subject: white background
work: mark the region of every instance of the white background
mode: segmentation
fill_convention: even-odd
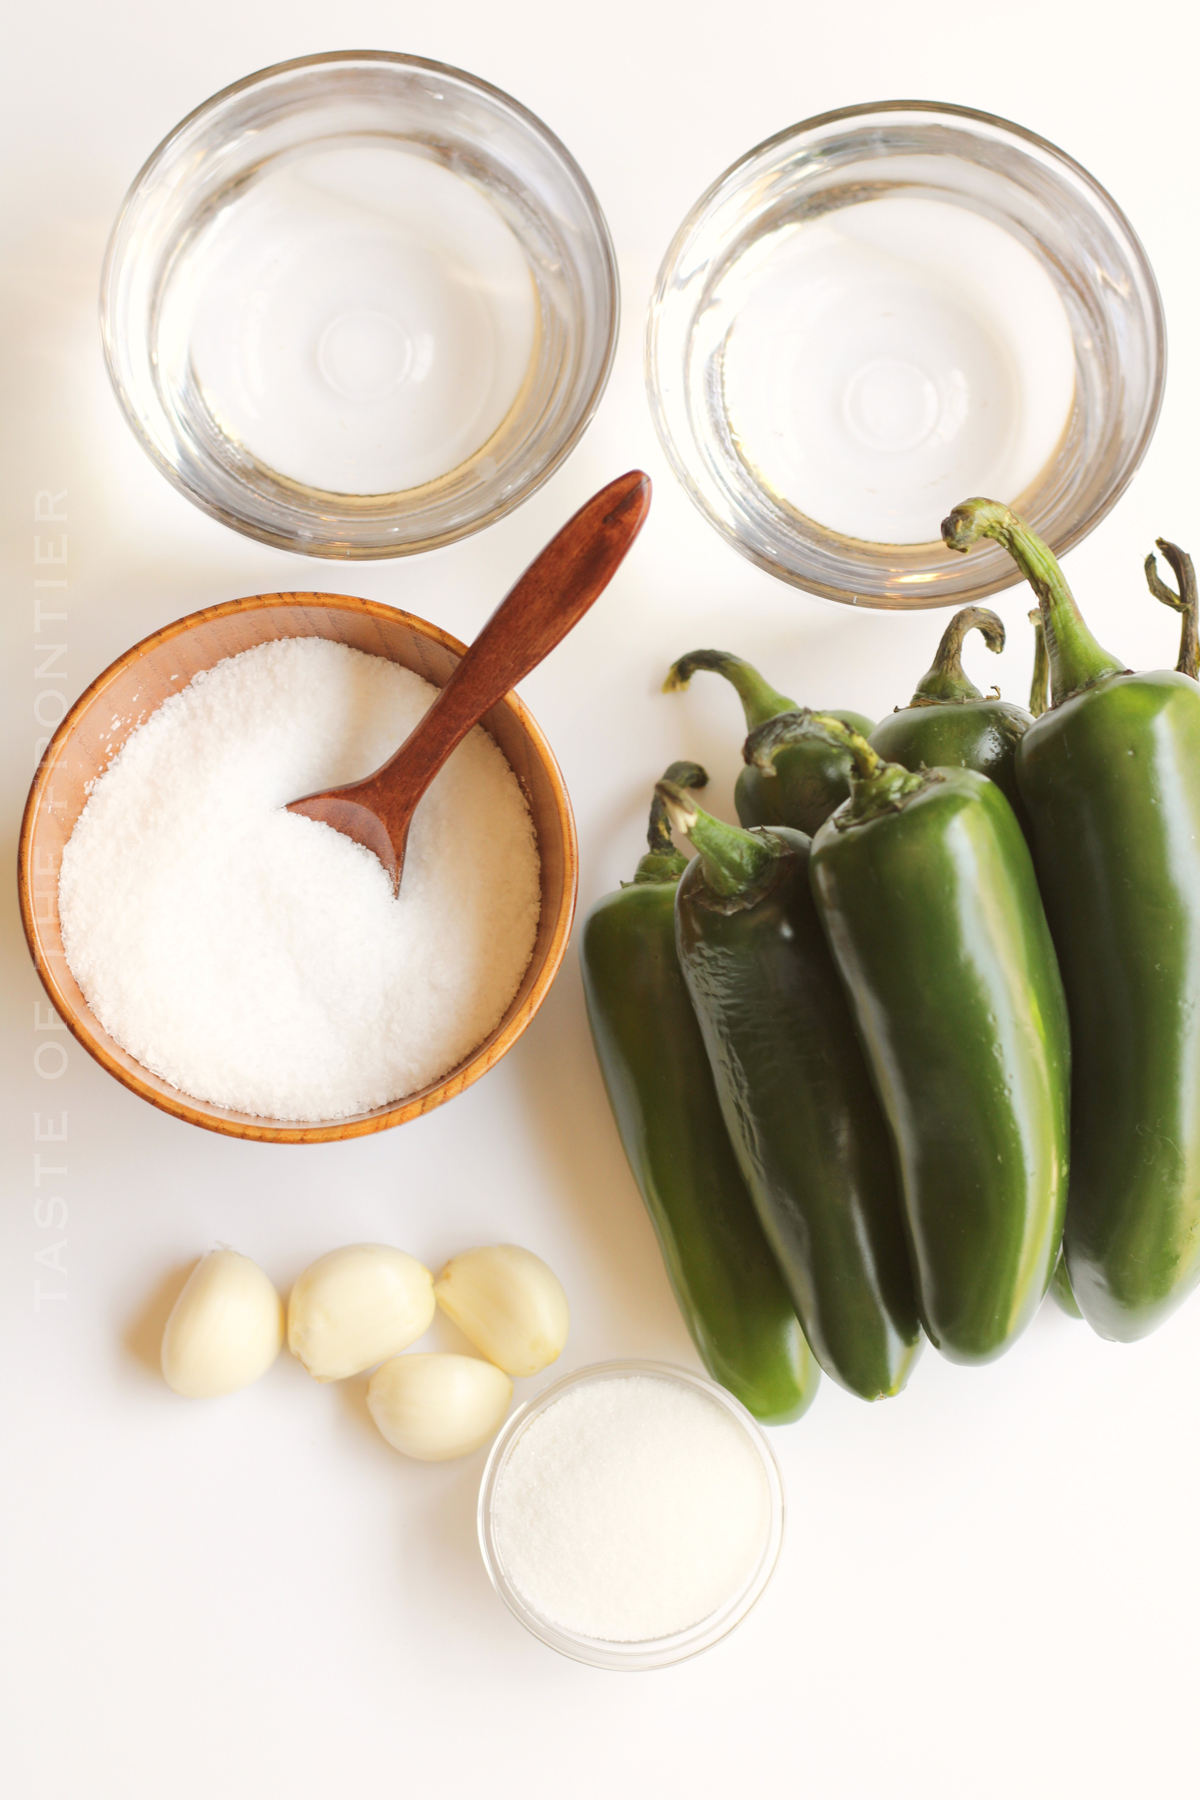
[[[773,1434],[789,1494],[789,1533],[775,1582],[743,1628],[709,1655],[666,1672],[621,1677],[567,1663],[523,1633],[489,1589],[473,1539],[480,1456],[437,1468],[404,1463],[373,1434],[358,1384],[319,1389],[286,1358],[255,1388],[225,1402],[184,1404],[154,1371],[160,1326],[188,1263],[219,1239],[257,1258],[283,1289],[313,1256],[347,1240],[391,1240],[433,1264],[473,1243],[510,1239],[541,1252],[566,1282],[575,1322],[563,1369],[608,1356],[694,1360],[608,1115],[590,1050],[573,950],[541,1015],[505,1063],[452,1105],[398,1131],[353,1143],[297,1149],[238,1143],[190,1129],[133,1098],[73,1046],[61,1081],[33,1076],[35,983],[7,877],[3,889],[5,1162],[2,1283],[3,1792],[14,1800],[141,1800],[426,1793],[579,1797],[793,1793],[838,1800],[1195,1794],[1199,1300],[1137,1347],[1108,1346],[1049,1307],[999,1365],[964,1371],[928,1352],[903,1397],[870,1410],[827,1382],[806,1421]],[[1174,661],[1175,621],[1145,595],[1140,561],[1160,532],[1200,551],[1195,451],[1198,380],[1194,13],[1161,0],[972,7],[933,0],[830,6],[620,0],[589,12],[551,0],[397,5],[213,0],[202,8],[68,0],[10,15],[5,34],[2,368],[4,837],[11,851],[35,757],[33,651],[33,494],[69,491],[68,700],[132,642],[180,614],[242,594],[311,585],[390,600],[469,638],[538,547],[595,486],[635,463],[654,474],[656,505],[638,550],[595,612],[522,689],[560,757],[579,814],[583,909],[634,868],[651,781],[678,755],[707,762],[727,807],[741,733],[733,695],[703,676],[685,698],[657,693],[674,656],[709,642],[743,653],[798,699],[882,713],[908,696],[948,615],[859,615],[777,585],[722,544],[674,484],[654,441],[639,374],[644,307],[659,257],[691,201],[738,154],[788,123],[842,104],[916,95],[982,106],[1047,135],[1093,171],[1131,215],[1159,276],[1172,336],[1168,400],[1150,456],[1118,510],[1068,562],[1091,623],[1135,667]],[[420,559],[360,566],[310,562],[245,541],[202,516],[157,476],[120,417],[103,371],[94,303],[103,244],[126,186],[162,135],[205,96],[253,69],[297,54],[348,46],[405,50],[459,64],[517,95],[563,137],[594,183],[620,252],[624,311],[619,361],[598,418],[567,465],[531,502],[482,536]],[[1030,664],[1025,589],[998,597],[1013,643],[1000,665],[972,650],[974,674],[1022,698]],[[68,1143],[35,1146],[32,1117],[66,1110]],[[65,1200],[65,1228],[39,1226],[36,1200]],[[34,1152],[64,1171],[33,1185]]]

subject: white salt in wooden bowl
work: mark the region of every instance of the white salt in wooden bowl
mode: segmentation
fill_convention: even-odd
[[[458,640],[424,620],[381,604],[344,595],[299,592],[249,597],[189,615],[142,640],[108,668],[75,703],[52,737],[29,794],[20,835],[18,877],[22,920],[35,966],[55,1007],[78,1042],[127,1088],[173,1116],[225,1135],[281,1143],[310,1143],[367,1135],[420,1116],[462,1091],[490,1069],[519,1038],[544,1000],[564,955],[575,908],[578,871],[577,843],[571,806],[557,763],[542,733],[519,699],[511,692],[481,720],[521,782],[533,817],[541,864],[541,914],[530,966],[498,1026],[450,1074],[402,1099],[360,1115],[312,1122],[275,1121],[195,1101],[146,1068],[114,1041],[91,1012],[65,958],[58,913],[58,881],[62,853],[88,797],[90,784],[101,775],[134,729],[169,695],[179,692],[197,673],[252,647],[281,638],[319,636],[398,663],[438,686],[444,685],[465,648]]]

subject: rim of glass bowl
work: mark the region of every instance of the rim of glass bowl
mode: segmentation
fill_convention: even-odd
[[[887,546],[846,538],[769,499],[731,450],[722,471],[697,424],[703,401],[690,365],[695,324],[718,280],[761,229],[763,213],[777,213],[784,164],[805,159],[787,178],[791,192],[835,166],[821,155],[840,139],[847,145],[844,159],[860,164],[890,149],[881,134],[909,115],[913,127],[957,129],[977,144],[1021,155],[1043,179],[1075,194],[1078,212],[1101,228],[1127,271],[1128,314],[1142,341],[1125,345],[1109,385],[1127,405],[1128,361],[1135,353],[1145,365],[1144,393],[1127,441],[1114,446],[1108,434],[1092,429],[1099,451],[1075,464],[1066,459],[1086,425],[1080,403],[1079,318],[1072,314],[1077,380],[1071,419],[1049,468],[1054,472],[1013,502],[1060,556],[1088,535],[1118,502],[1145,455],[1161,410],[1166,368],[1166,330],[1160,293],[1145,251],[1123,211],[1104,187],[1070,156],[1038,134],[999,116],[950,103],[894,99],[831,110],[783,129],[742,155],[709,186],[684,218],[664,256],[650,302],[644,345],[644,375],[654,425],[672,470],[699,511],[740,554],[777,577],[823,598],[862,606],[907,609],[963,605],[1016,584],[1021,578],[1010,558],[994,543],[979,545],[966,559],[933,540],[920,546]],[[1090,473],[1081,505],[1073,505],[1081,469]],[[989,166],[1002,177],[1011,176],[994,153]],[[753,187],[758,214],[750,213],[744,198]],[[764,194],[772,171],[778,179],[768,199]],[[1027,231],[1023,240],[1040,249]]]
[[[253,72],[209,97],[177,124],[152,152],[127,191],[109,237],[100,282],[101,333],[107,370],[125,419],[160,472],[199,509],[246,536],[298,553],[350,560],[391,558],[431,549],[473,534],[520,506],[562,465],[592,420],[611,375],[619,327],[620,301],[616,257],[609,229],[592,186],[572,154],[535,114],[500,88],[450,64],[400,53],[368,50],[326,52],[285,61]],[[581,360],[582,386],[563,408],[568,430],[547,435],[546,443],[514,481],[506,475],[513,462],[501,462],[483,478],[463,474],[489,461],[495,436],[460,466],[422,487],[382,496],[333,494],[280,477],[244,452],[222,464],[211,445],[184,439],[163,396],[157,353],[157,300],[172,260],[196,224],[196,209],[173,216],[166,237],[152,248],[148,274],[139,271],[141,216],[176,151],[245,94],[314,71],[328,71],[331,79],[375,69],[447,81],[488,104],[533,139],[578,197],[579,217],[555,244],[561,264],[570,265],[569,237],[580,245],[576,271],[588,261],[597,298],[593,346]],[[533,423],[517,452],[534,440],[563,389],[580,382],[571,359],[560,358]],[[501,165],[474,160],[493,175]],[[207,217],[215,197],[209,195],[200,212]],[[455,478],[469,483],[464,493],[455,493]],[[538,208],[543,231],[550,213]]]
[[[477,1526],[482,1559],[493,1586],[515,1617],[540,1641],[569,1658],[599,1668],[628,1671],[648,1670],[680,1662],[712,1647],[742,1622],[765,1591],[777,1564],[783,1538],[785,1511],[783,1484],[776,1458],[759,1423],[731,1393],[703,1376],[680,1366],[652,1360],[622,1359],[587,1365],[559,1379],[511,1413],[494,1442],[482,1476],[477,1512]],[[740,1425],[759,1458],[768,1485],[770,1517],[760,1556],[743,1586],[714,1612],[683,1631],[662,1638],[629,1642],[597,1639],[556,1624],[532,1607],[507,1574],[496,1537],[493,1507],[496,1486],[511,1452],[527,1425],[570,1389],[599,1379],[647,1375],[684,1384],[715,1400]]]

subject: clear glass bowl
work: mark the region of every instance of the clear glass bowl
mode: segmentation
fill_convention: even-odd
[[[472,533],[524,501],[564,460],[592,417],[612,366],[618,319],[617,267],[607,227],[589,183],[562,144],[518,102],[470,75],[431,61],[383,52],[345,52],[299,59],[257,72],[206,101],[162,142],[132,185],[111,234],[101,283],[102,330],[109,372],[128,421],[161,472],[204,511],[248,535],[291,550],[332,557],[377,558],[416,552]]]
[[[586,1366],[557,1381],[513,1412],[493,1444],[482,1479],[478,1505],[478,1534],[485,1567],[496,1590],[517,1619],[542,1642],[570,1658],[596,1667],[630,1671],[652,1669],[681,1661],[713,1646],[743,1620],[766,1588],[778,1560],[784,1529],[784,1494],[779,1469],[761,1427],[734,1396],[706,1378],[676,1366],[650,1361],[621,1360]],[[739,1427],[760,1462],[767,1487],[769,1515],[759,1553],[743,1585],[714,1612],[683,1631],[655,1639],[625,1642],[591,1637],[559,1625],[531,1604],[510,1576],[496,1535],[495,1500],[497,1485],[508,1460],[527,1427],[569,1391],[588,1383],[648,1375],[695,1390],[717,1403]]]
[[[934,537],[943,511],[979,489],[957,493],[932,516],[928,542],[881,542],[829,528],[791,502],[748,453],[738,419],[730,419],[729,384],[745,362],[747,340],[762,359],[762,419],[779,421],[791,404],[796,367],[788,306],[797,237],[813,230],[859,233],[873,201],[946,204],[976,216],[953,221],[965,244],[998,241],[1003,257],[1022,266],[1028,295],[1041,285],[1043,313],[1015,310],[1009,322],[1044,316],[1046,301],[1060,322],[1066,384],[1057,447],[1019,492],[991,495],[1012,504],[1060,554],[1082,539],[1110,510],[1140,464],[1158,419],[1165,376],[1165,326],[1156,284],[1140,242],[1113,199],[1077,163],[1027,130],[968,108],[904,101],[849,108],[804,122],[759,145],[720,177],[687,215],[664,259],[652,299],[644,348],[647,388],[658,434],[677,476],[705,517],[745,556],[778,577],[827,599],[885,608],[924,608],[972,602],[1019,579],[1012,562],[996,545],[980,546],[966,559]],[[902,401],[921,402],[921,374],[900,361],[874,364],[871,398],[890,426]],[[802,445],[821,475],[819,425],[835,413],[812,413],[813,441]],[[918,266],[927,252],[915,239],[892,248]],[[917,418],[915,437],[933,421],[938,431],[938,406],[928,385],[929,419]],[[988,306],[983,265],[965,271]],[[842,410],[858,403],[849,387],[836,397]],[[888,445],[889,456],[909,449],[908,439]],[[1028,351],[1044,349],[1032,327]]]

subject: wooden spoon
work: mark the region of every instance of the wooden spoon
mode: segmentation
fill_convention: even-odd
[[[645,521],[652,491],[649,477],[636,469],[612,482],[585,504],[535,559],[487,621],[436,700],[394,755],[368,778],[292,801],[287,809],[331,826],[376,854],[399,892],[409,828],[417,805],[450,754],[485,713],[540,662],[580,620],[612,578]]]

